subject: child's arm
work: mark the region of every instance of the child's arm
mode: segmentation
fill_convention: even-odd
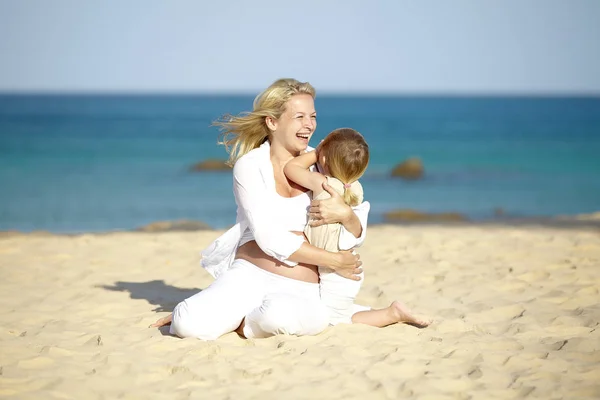
[[[317,162],[317,156],[315,151],[310,151],[294,158],[285,165],[284,170],[286,177],[297,184],[313,191],[314,195],[317,195],[323,191],[322,185],[326,180],[325,176],[318,172],[311,172],[308,168]]]

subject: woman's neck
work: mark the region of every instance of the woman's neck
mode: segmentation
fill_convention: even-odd
[[[270,152],[270,158],[273,165],[277,165],[282,167],[289,161],[300,154],[294,154],[281,146],[273,146],[271,143]]]

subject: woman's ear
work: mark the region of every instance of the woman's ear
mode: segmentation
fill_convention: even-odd
[[[265,118],[265,122],[269,130],[273,131],[274,132],[276,130],[277,126],[277,121],[276,119],[269,116],[268,116],[266,117]]]

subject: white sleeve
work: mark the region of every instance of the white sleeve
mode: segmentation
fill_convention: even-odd
[[[339,239],[338,245],[341,250],[348,250],[362,245],[364,241],[366,234],[367,226],[368,214],[370,210],[370,204],[368,201],[364,201],[364,202],[352,208],[356,215],[360,221],[362,229],[360,237],[356,238],[353,234],[349,232],[342,226]]]
[[[284,229],[271,212],[276,206],[273,202],[274,198],[273,193],[266,193],[267,189],[264,183],[258,166],[249,159],[242,158],[235,163],[233,170],[233,190],[239,212],[243,213],[258,245],[266,254],[290,266],[296,266],[296,262],[286,260],[289,256],[298,250],[304,242],[304,238]]]

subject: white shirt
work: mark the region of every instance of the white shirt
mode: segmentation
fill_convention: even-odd
[[[270,217],[271,221],[277,221],[278,225],[277,229],[282,231],[303,232],[307,225],[308,217],[307,213],[311,203],[310,191],[291,197],[283,197],[276,192],[271,192],[265,191],[262,195],[261,202],[266,202],[268,197],[272,198],[268,203],[270,206]],[[255,237],[254,232],[250,229],[246,229],[243,234],[238,246],[241,246],[250,241],[254,241]]]
[[[251,232],[259,247],[268,255],[290,266],[294,266],[298,263],[286,259],[292,254],[298,250],[304,242],[304,238],[291,232],[289,220],[284,213],[277,212],[280,208],[279,199],[274,196],[279,196],[276,191],[273,167],[270,158],[270,145],[268,141],[238,159],[233,169],[233,190],[238,208],[236,222],[234,226],[208,246],[202,253],[202,266],[216,278],[231,266],[242,236],[247,237],[247,229]],[[366,234],[367,219],[370,205],[367,201],[353,208],[361,223],[362,229],[361,237],[357,238],[343,227],[340,235],[339,244],[339,249],[349,249],[362,245]]]

